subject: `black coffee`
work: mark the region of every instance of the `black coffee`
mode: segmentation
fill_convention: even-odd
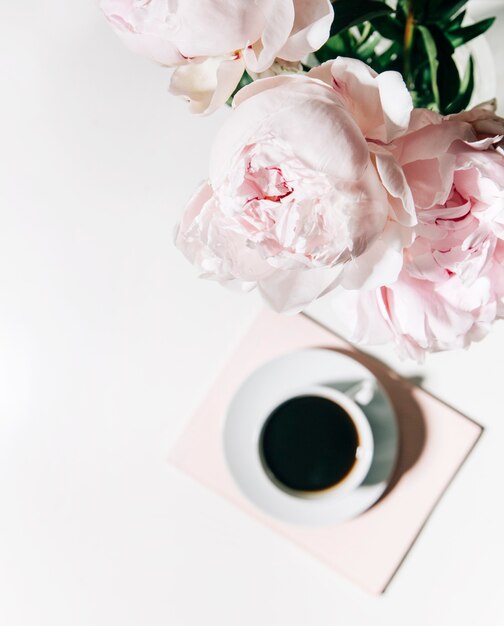
[[[301,396],[290,399],[279,406],[273,411],[264,425],[261,435],[260,444],[262,461],[268,471],[281,484],[292,490],[314,492],[323,490],[336,485],[348,475],[354,465],[359,444],[358,434],[351,418],[345,409],[331,400],[318,396]]]

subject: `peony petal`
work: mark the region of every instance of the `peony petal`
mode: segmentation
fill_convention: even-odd
[[[390,284],[396,281],[403,265],[403,249],[412,244],[412,231],[401,226],[397,222],[389,221],[381,235],[359,256],[351,260],[345,265],[341,282],[342,287],[351,290],[361,289],[368,290]]]
[[[430,159],[444,154],[449,151],[453,144],[457,142],[468,141],[473,141],[475,137],[474,131],[470,125],[462,122],[452,121],[443,123],[427,125],[414,132],[398,138],[395,142],[396,150],[396,156],[401,166],[412,162]],[[438,118],[442,121],[442,117]]]
[[[435,159],[418,160],[408,164],[403,167],[403,171],[408,185],[411,190],[417,210],[431,207],[435,205],[445,203],[452,188],[454,168],[456,159],[454,155],[448,153],[441,155]]]
[[[127,23],[118,16],[112,15],[107,17],[108,21],[113,27],[115,32],[125,46],[133,52],[149,59],[162,65],[170,67],[178,66],[187,62],[174,43],[156,34],[146,34],[136,33],[132,27],[128,27]]]
[[[423,350],[434,351],[462,348],[468,345],[467,335],[471,332],[475,323],[474,315],[460,307],[461,300],[452,303],[446,298],[446,294],[451,292],[460,294],[463,289],[456,277],[441,283],[435,283],[413,279],[403,275],[390,292],[392,316],[392,322],[398,330],[399,335],[409,337],[410,343],[414,343]]]
[[[330,33],[330,29],[334,16],[333,6],[329,0],[294,0],[295,18],[292,31],[286,43],[278,53],[279,57],[286,60],[297,61],[302,59],[311,52],[318,50],[328,39]]]
[[[233,54],[259,39],[266,25],[265,17],[275,0],[259,0],[252,2],[248,0],[179,0],[177,4],[176,15],[179,27],[173,39],[184,56],[190,58],[206,56],[220,56]],[[157,2],[166,2],[166,0],[150,0]]]
[[[264,7],[264,27],[259,41],[251,40],[254,45],[247,46],[243,52],[245,61],[247,68],[254,72],[259,73],[264,71],[271,66],[279,52],[286,42],[293,27],[295,16],[293,2],[292,0],[275,0],[275,2],[270,3],[268,7]]]
[[[486,139],[492,143],[499,143],[504,136],[504,118],[495,114],[497,103],[496,99],[491,100],[480,104],[470,110],[445,117],[449,120],[464,121],[471,125],[479,139]]]
[[[181,221],[175,232],[175,243],[189,261],[199,269],[201,276],[224,284],[249,290],[259,281],[274,271],[255,249],[247,246],[247,241],[243,235],[225,227],[221,222],[222,216],[219,205],[209,184],[204,182],[189,201],[183,213]]]
[[[235,100],[237,104],[233,113],[224,123],[217,136],[211,156],[210,177],[213,185],[217,187],[232,167],[233,159],[243,146],[260,141],[273,132],[276,140],[285,142],[295,147],[296,156],[313,170],[323,172],[341,180],[353,181],[362,177],[369,164],[369,150],[365,140],[349,113],[342,107],[338,98],[322,83],[302,75],[284,75],[260,80],[242,89]]]
[[[331,297],[331,306],[338,322],[338,326],[342,326],[343,334],[353,342],[363,344],[380,344],[394,340],[394,335],[384,315],[380,295],[376,290],[368,291],[348,290],[341,288],[337,288]]]
[[[306,100],[322,95],[334,102],[338,102],[330,88],[326,85],[319,81],[308,78],[306,74],[297,74],[280,73],[272,76],[263,77],[241,88],[236,94],[233,100],[233,108],[237,108],[248,100],[268,91],[281,88],[286,89],[291,89],[297,96],[304,95]]]
[[[409,275],[416,279],[427,280],[434,282],[441,282],[447,279],[448,275],[445,269],[439,265],[434,257],[430,242],[419,236],[409,250],[408,258],[406,262],[406,268]]]
[[[382,140],[388,143],[399,136],[403,135],[408,128],[413,107],[413,102],[409,92],[400,73],[392,71],[387,71],[378,75],[377,79],[385,124],[385,132]]]
[[[416,212],[412,193],[403,170],[399,165],[393,155],[387,151],[383,150],[375,154],[377,170],[382,181],[389,194],[394,198],[396,198],[400,201],[392,204],[393,216],[396,221],[405,226],[414,226],[417,222]]]
[[[321,268],[306,270],[288,270],[278,271],[259,283],[259,289],[264,299],[275,311],[285,313],[298,313],[317,298],[337,284],[343,266],[339,265],[331,268]]]
[[[413,107],[412,99],[399,72],[386,71],[379,75],[362,61],[341,57],[328,62],[309,71],[308,75],[325,82],[329,85],[340,95],[367,139],[388,142],[406,132]]]
[[[208,114],[213,112],[227,101],[237,86],[243,74],[244,64],[240,57],[230,58],[223,58],[213,57],[197,63],[196,62],[177,68],[173,73],[170,85],[170,93],[183,98],[189,102],[190,111],[195,114]]]
[[[444,118],[438,113],[428,109],[414,108],[411,113],[409,126],[408,127],[408,134],[412,134],[417,131],[427,126],[441,124]]]
[[[206,203],[212,200],[213,196],[213,190],[208,182],[202,182],[190,199],[182,215],[180,222],[176,228],[175,233],[175,242],[177,246],[180,238],[185,236],[185,234],[198,216]]]
[[[382,127],[384,122],[380,104],[378,85],[375,79],[377,75],[369,66],[355,59],[339,57],[335,60],[328,62],[318,67],[312,69],[307,73],[311,77],[326,81],[342,99],[366,138],[370,138],[376,130]]]

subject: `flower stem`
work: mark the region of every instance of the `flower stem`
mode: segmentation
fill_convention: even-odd
[[[410,92],[414,91],[415,87],[414,80],[413,81],[411,62],[414,28],[414,23],[413,0],[408,0],[408,14],[406,20],[404,35],[404,76],[407,87]]]

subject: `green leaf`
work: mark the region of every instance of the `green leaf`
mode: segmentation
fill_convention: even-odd
[[[406,20],[407,14],[408,13],[407,0],[398,0],[398,2],[396,8],[396,12],[395,16],[401,25],[404,25]]]
[[[372,55],[373,55],[376,47],[381,41],[383,41],[379,34],[375,30],[373,34],[363,43],[357,47],[356,51],[359,57],[365,61]]]
[[[409,14],[410,8],[413,10],[413,14],[418,18],[425,12],[426,6],[429,2],[429,0],[398,0],[397,2],[396,11],[401,14],[405,17]]]
[[[226,103],[228,106],[232,106],[233,99],[237,92],[247,85],[253,82],[253,80],[251,76],[245,71],[242,76],[237,86],[230,97],[228,99]]]
[[[401,72],[404,62],[402,55],[402,45],[398,42],[393,42],[388,49],[380,53],[377,57],[374,69],[379,72],[390,70]]]
[[[442,30],[437,25],[431,25],[429,29],[434,40],[437,49],[438,65],[436,78],[439,94],[439,107],[442,114],[449,105],[457,96],[459,92],[461,84],[459,71],[452,56],[454,49]]]
[[[447,108],[446,113],[448,114],[457,113],[467,108],[471,99],[474,88],[474,62],[472,54],[469,59],[459,93],[453,102]]]
[[[431,9],[429,13],[429,18],[432,20],[438,20],[444,23],[448,22],[454,16],[467,4],[468,0],[431,0]]]
[[[338,56],[351,56],[353,51],[345,40],[341,35],[335,35],[328,40],[315,54],[320,63],[336,58]]]
[[[404,27],[398,20],[391,16],[385,15],[371,20],[371,23],[376,30],[384,37],[393,41],[404,41]]]
[[[446,35],[449,39],[453,47],[457,47],[462,45],[484,33],[491,27],[495,20],[495,17],[491,18],[488,18],[474,24],[464,27],[447,30]]]
[[[466,14],[466,11],[461,11],[458,15],[451,20],[446,26],[446,31],[451,31],[461,27]]]
[[[334,20],[331,27],[331,35],[335,35],[353,26],[380,16],[392,14],[393,9],[384,2],[379,0],[338,0]]]
[[[370,22],[365,22],[358,27],[359,35],[358,44],[359,46],[363,44],[374,34],[373,32],[374,30]]]
[[[424,0],[411,0],[411,4],[413,11],[414,16],[416,21],[423,21],[425,18],[429,3]]]
[[[440,96],[438,86],[437,76],[439,63],[438,58],[436,43],[429,30],[429,29],[422,25],[418,25],[417,28],[422,37],[430,68],[430,79],[432,91],[436,105],[440,108]]]

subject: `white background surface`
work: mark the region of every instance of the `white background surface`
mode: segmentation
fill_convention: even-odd
[[[206,172],[210,142],[227,110],[205,119],[190,118],[183,103],[168,97],[166,71],[128,52],[116,39],[91,1],[2,2],[0,6],[0,161],[0,625],[5,626],[197,626],[213,623],[223,626],[392,625],[458,624],[504,624],[503,574],[504,548],[503,526],[504,424],[502,405],[504,325],[468,352],[431,356],[424,367],[398,363],[387,349],[375,351],[406,373],[425,373],[425,386],[488,427],[482,441],[448,491],[384,598],[370,598],[321,564],[165,464],[168,450],[260,305],[255,296],[238,296],[194,278],[194,271],[171,245],[171,232],[181,206]],[[503,42],[497,28],[490,37],[502,78]],[[498,7],[504,20],[504,3],[474,0],[473,5],[481,15]]]

